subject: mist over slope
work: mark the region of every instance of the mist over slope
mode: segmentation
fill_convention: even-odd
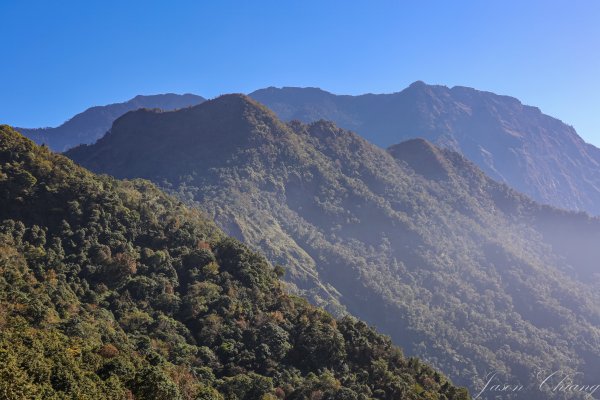
[[[379,327],[410,353],[425,358],[461,384],[479,385],[490,369],[535,386],[537,371],[549,368],[582,372],[591,377],[600,369],[600,299],[597,291],[599,248],[591,244],[600,238],[600,220],[587,216],[543,206],[493,180],[458,153],[416,139],[385,150],[330,122],[284,123],[263,106],[243,95],[226,95],[191,108],[172,112],[138,110],[117,119],[110,132],[94,145],[77,147],[66,154],[91,170],[120,177],[145,177],[197,203],[223,230],[265,253],[272,263],[285,265],[291,288],[338,313],[345,310]]]
[[[585,211],[594,215],[600,215],[600,150],[584,141],[573,128],[554,118],[541,113],[538,108],[524,105],[515,98],[458,86],[450,88],[439,85],[428,85],[419,80],[403,91],[389,94],[335,95],[317,88],[273,87],[258,90],[248,95],[272,109],[282,120],[289,121],[295,119],[305,122],[312,122],[322,119],[333,121],[341,127],[355,131],[374,144],[385,147],[420,136],[437,145],[457,151],[475,163],[490,177],[504,183],[542,203],[566,209]],[[91,108],[56,128],[18,129],[37,143],[45,143],[57,151],[63,151],[80,144],[91,144],[104,135],[114,120],[126,112],[140,108],[157,108],[169,110],[196,105],[206,100],[199,96],[166,94],[153,96],[139,96],[127,102]]]
[[[316,88],[268,88],[252,92],[250,96],[271,108],[283,120],[297,119],[306,122],[324,119],[333,121],[341,127],[355,131],[373,143],[385,147],[416,137],[422,137],[437,145],[457,151],[475,163],[489,176],[508,185],[540,202],[566,209],[586,211],[595,215],[600,214],[600,150],[584,141],[571,126],[541,112],[538,108],[524,105],[515,98],[458,86],[450,88],[438,85],[428,85],[419,81],[400,92],[388,94],[368,94],[357,96],[335,95]]]
[[[0,398],[9,400],[26,399],[250,400],[325,398],[329,399],[468,399],[467,391],[453,386],[445,377],[417,359],[404,357],[401,350],[363,323],[352,318],[334,319],[330,314],[284,292],[277,273],[260,254],[224,234],[199,212],[164,194],[148,181],[119,181],[106,176],[96,176],[65,158],[36,145],[10,128],[0,125]]]

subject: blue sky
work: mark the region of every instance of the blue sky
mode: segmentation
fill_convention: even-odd
[[[25,127],[54,126],[90,106],[126,100],[136,95],[168,92],[195,93],[208,97],[230,92],[248,92],[265,86],[317,86],[335,93],[352,94],[400,91],[415,80],[451,86],[462,85],[514,96],[574,126],[585,139],[600,147],[600,1],[546,1],[359,1],[291,1],[53,1],[0,0],[0,51],[0,122]]]

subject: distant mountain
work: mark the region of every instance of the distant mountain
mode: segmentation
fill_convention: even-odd
[[[65,154],[90,169],[120,177],[148,178],[198,205],[228,233],[265,252],[271,263],[286,265],[289,287],[340,314],[345,310],[379,327],[410,354],[425,358],[461,384],[477,387],[491,370],[533,386],[527,398],[548,398],[549,393],[539,393],[536,373],[548,369],[584,372],[591,380],[600,369],[600,294],[597,261],[600,257],[600,219],[540,205],[488,177],[461,155],[419,139],[401,143],[386,151],[324,120],[306,125],[296,121],[285,124],[265,107],[242,95],[226,95],[191,108],[170,112],[143,110],[131,112],[116,120],[110,132],[95,144],[72,149]]]
[[[276,270],[261,256],[223,233],[197,211],[164,194],[146,180],[121,182],[105,176],[99,177],[79,167],[65,157],[38,146],[5,125],[0,127],[0,398],[8,400],[29,399],[247,400],[304,399],[468,399],[468,392],[451,384],[445,377],[417,359],[404,357],[401,350],[362,322],[348,317],[339,320],[301,299],[285,294]]]
[[[93,143],[105,134],[110,128],[114,120],[127,112],[141,108],[157,108],[165,110],[171,110],[193,106],[206,100],[202,97],[191,94],[180,95],[176,94],[162,94],[146,96],[139,95],[126,102],[93,107],[88,109],[55,128],[37,128],[33,129],[23,128],[15,128],[38,144],[45,144],[55,151],[63,151],[81,144],[89,144]]]
[[[268,106],[283,120],[298,120],[308,122],[324,119],[333,121],[341,127],[355,131],[373,143],[385,147],[416,137],[422,137],[437,145],[460,152],[476,164],[489,176],[508,185],[540,202],[571,210],[581,210],[600,216],[600,149],[584,142],[572,127],[544,114],[537,108],[524,105],[514,98],[462,87],[451,88],[416,82],[402,92],[388,94],[368,94],[357,96],[335,95],[316,88],[267,88],[251,93],[251,97]]]

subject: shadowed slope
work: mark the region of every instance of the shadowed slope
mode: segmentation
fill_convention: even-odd
[[[307,122],[323,119],[332,120],[344,128],[354,130],[373,143],[386,147],[418,136],[440,146],[458,151],[474,162],[489,176],[507,184],[541,202],[568,209],[583,210],[593,214],[600,214],[600,150],[582,140],[573,128],[552,117],[542,114],[538,108],[523,105],[518,99],[464,87],[447,87],[416,82],[399,93],[355,96],[336,95],[314,88],[269,88],[256,91],[249,95],[269,107],[285,120],[297,119]]]
[[[63,151],[81,144],[89,144],[94,142],[105,134],[110,128],[115,119],[129,111],[141,108],[156,108],[166,110],[173,110],[193,106],[206,100],[202,97],[190,94],[179,95],[175,94],[162,94],[158,95],[144,96],[140,95],[126,102],[100,106],[92,107],[73,117],[58,127],[29,129],[25,128],[15,128],[38,144],[47,144],[52,150]]]
[[[104,176],[96,176],[65,158],[35,144],[7,126],[0,126],[0,397],[7,399],[40,398],[189,400],[196,399],[231,400],[332,398],[353,399],[468,399],[467,391],[453,386],[447,379],[416,359],[405,359],[400,350],[363,323],[351,318],[337,319],[303,300],[285,293],[275,271],[262,256],[221,232],[198,211],[189,208],[146,181],[120,181]]]
[[[125,115],[115,123],[110,133],[93,146],[82,146],[67,153],[71,158],[95,170],[120,176],[149,178],[194,201],[229,233],[264,251],[271,262],[286,264],[292,288],[338,312],[341,307],[379,327],[410,352],[426,358],[462,383],[476,385],[492,369],[535,385],[534,371],[552,365],[593,374],[600,368],[600,354],[597,340],[600,321],[600,301],[592,286],[597,280],[595,262],[599,255],[594,247],[583,257],[579,247],[561,244],[567,234],[576,238],[582,224],[588,227],[585,235],[599,237],[599,220],[542,206],[485,176],[478,168],[458,154],[419,140],[402,144],[387,152],[329,122],[283,124],[266,108],[241,95],[227,95],[186,110],[162,113],[139,111]]]

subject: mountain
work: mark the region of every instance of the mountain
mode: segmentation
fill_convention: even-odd
[[[285,124],[265,107],[244,95],[226,95],[191,108],[170,112],[138,110],[118,118],[109,133],[92,146],[86,145],[71,149],[66,155],[91,170],[121,177],[148,178],[202,208],[225,232],[264,252],[272,264],[285,264],[288,287],[339,314],[348,312],[376,326],[412,355],[423,357],[460,384],[479,389],[490,370],[533,387],[529,398],[547,399],[551,393],[538,392],[537,372],[549,369],[583,372],[591,380],[600,370],[600,296],[597,290],[600,229],[600,219],[540,205],[485,175],[476,166],[457,153],[417,138],[384,150],[325,120],[307,124],[296,121]]]
[[[504,183],[542,203],[572,210],[586,211],[594,215],[600,215],[600,150],[584,141],[571,126],[544,114],[537,108],[524,105],[517,99],[464,87],[446,87],[416,82],[402,92],[388,94],[368,94],[357,96],[335,95],[316,88],[268,88],[253,92],[250,96],[272,109],[283,120],[298,120],[308,122],[324,119],[333,121],[341,127],[355,131],[373,143],[385,147],[416,137],[424,138],[435,144],[461,153],[476,164],[490,177]]]
[[[147,181],[120,181],[104,176],[96,176],[63,157],[35,144],[7,126],[0,126],[0,397],[4,399],[151,399],[155,400],[358,399],[468,399],[467,391],[453,386],[446,378],[417,359],[406,359],[400,350],[364,323],[348,317],[339,320],[301,299],[285,293],[277,277],[281,269],[273,269],[262,256],[221,232],[199,212],[162,193]]]
[[[193,106],[206,100],[202,97],[191,94],[178,95],[173,93],[147,96],[139,95],[126,102],[93,107],[86,110],[70,119],[58,127],[29,129],[25,128],[15,128],[38,144],[45,144],[55,151],[63,151],[81,144],[89,144],[93,143],[105,134],[110,128],[114,120],[127,112],[141,108],[157,108],[165,110],[171,110]]]

